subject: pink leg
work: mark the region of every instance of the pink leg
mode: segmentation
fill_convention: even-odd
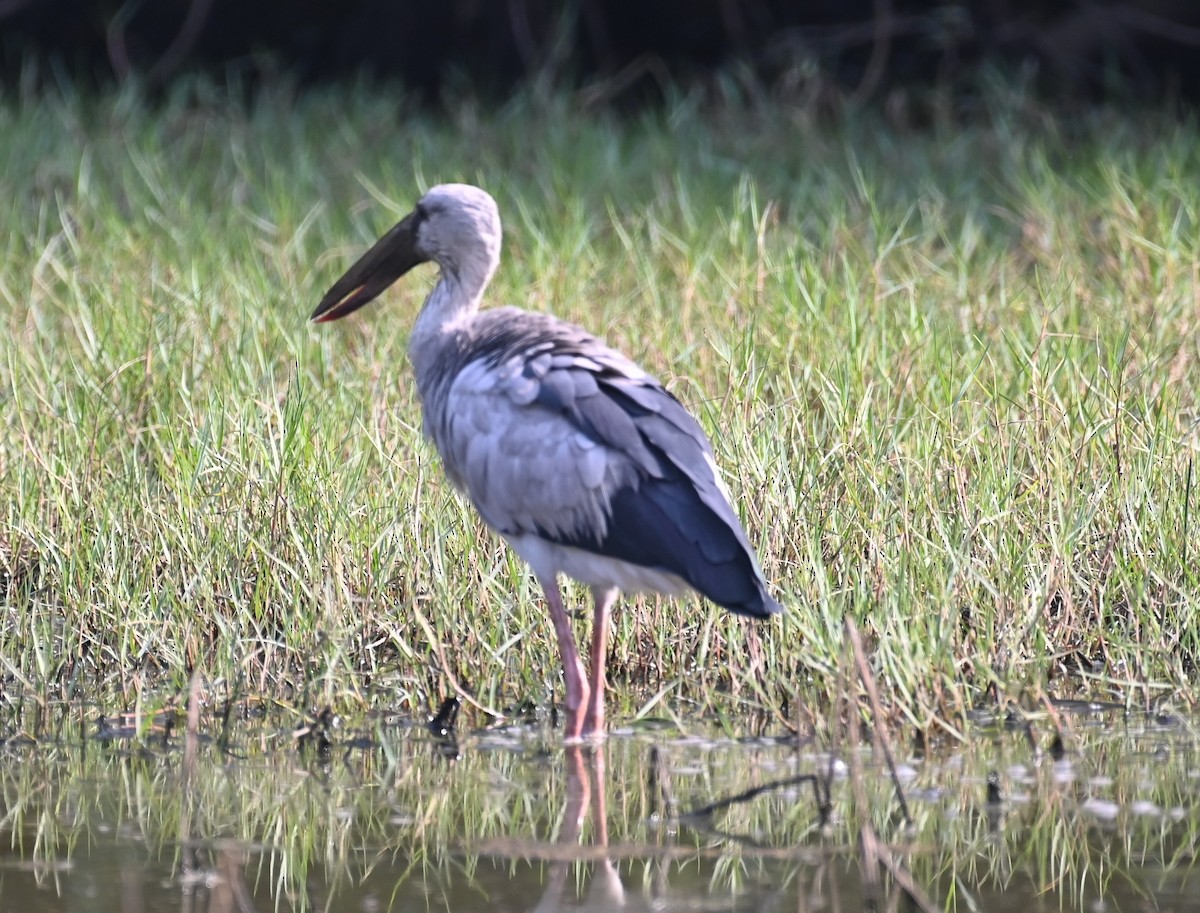
[[[565,701],[567,717],[564,733],[568,739],[578,739],[584,726],[584,707],[588,704],[589,688],[585,680],[584,668],[575,644],[570,622],[563,604],[556,580],[547,580],[539,578],[549,607],[563,662],[566,693]]]
[[[605,671],[606,649],[610,610],[617,594],[617,589],[594,587],[592,591],[594,606],[590,660],[591,664],[590,695],[587,707],[587,713],[583,726],[583,735],[602,735],[605,727],[605,713],[604,708],[606,680]]]

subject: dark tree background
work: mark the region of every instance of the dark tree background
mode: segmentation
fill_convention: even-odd
[[[982,63],[1016,66],[1034,62],[1043,87],[1067,95],[1120,91],[1200,97],[1200,2],[1193,0],[704,0],[190,0],[0,0],[0,84],[10,85],[24,73],[49,71],[98,84],[135,75],[152,86],[165,84],[180,73],[200,71],[252,80],[285,73],[308,84],[363,73],[402,81],[416,91],[435,95],[449,80],[464,82],[480,92],[502,94],[530,77],[547,75],[571,85],[588,85],[612,98],[642,98],[666,85],[736,66],[767,84],[814,72],[863,99],[900,85],[954,85],[976,73]]]

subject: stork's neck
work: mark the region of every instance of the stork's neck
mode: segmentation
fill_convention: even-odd
[[[490,262],[481,262],[474,268],[460,268],[454,264],[443,264],[438,281],[428,296],[412,329],[409,345],[409,355],[416,377],[418,388],[424,393],[434,381],[447,346],[452,345],[456,332],[464,327],[478,311],[484,291],[496,267],[495,259]]]

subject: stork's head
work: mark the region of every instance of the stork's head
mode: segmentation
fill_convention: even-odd
[[[414,210],[391,229],[331,287],[312,315],[313,321],[324,322],[338,319],[366,305],[416,265],[430,261],[436,262],[448,278],[462,285],[472,297],[481,292],[498,264],[501,244],[501,224],[498,209],[492,197],[480,188],[463,184],[445,184],[432,187],[417,204]]]

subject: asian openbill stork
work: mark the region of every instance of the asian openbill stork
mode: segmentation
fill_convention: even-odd
[[[580,328],[549,315],[510,308],[479,311],[482,295],[499,263],[502,225],[494,198],[474,185],[436,185],[331,288],[311,316],[318,323],[338,319],[364,306],[416,265],[433,260],[441,272],[413,327],[408,350],[423,408],[424,430],[439,452],[449,481],[470,500],[484,521],[532,567],[548,602],[564,665],[567,738],[603,732],[606,642],[609,613],[618,591],[676,593],[690,588],[737,614],[761,618],[782,610],[769,593],[752,548],[717,476],[711,446],[700,426],[670,392],[630,360]],[[588,585],[594,601],[590,680],[586,677],[557,584],[560,573]]]

